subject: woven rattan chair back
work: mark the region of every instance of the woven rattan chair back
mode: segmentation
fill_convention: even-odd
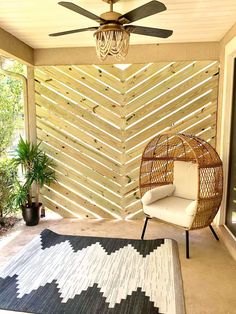
[[[140,171],[140,189],[141,197],[147,191],[155,187],[168,184],[173,183],[173,175],[174,161],[179,161],[192,162],[198,164],[198,187],[197,210],[191,228],[188,230],[198,229],[210,226],[219,208],[222,199],[223,187],[223,172],[221,159],[215,149],[207,142],[193,135],[179,134],[163,134],[153,138],[147,145],[142,156]]]

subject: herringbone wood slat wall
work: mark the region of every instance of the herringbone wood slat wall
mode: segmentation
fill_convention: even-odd
[[[44,188],[42,198],[46,207],[55,211],[64,217],[115,218],[139,218],[142,214],[138,186],[140,157],[145,146],[152,137],[164,131],[183,132],[197,135],[215,145],[219,63],[214,61],[172,62],[150,64],[138,64],[122,66],[113,65],[65,66],[49,66],[36,68],[35,75],[37,118],[37,136],[48,155],[56,161],[56,173],[58,182]]]

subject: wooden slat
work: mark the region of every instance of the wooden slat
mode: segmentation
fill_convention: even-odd
[[[49,68],[51,69],[45,68],[41,68],[42,71],[48,75],[50,75],[65,86],[67,86],[73,90],[76,91],[80,93],[104,107],[108,109],[111,112],[113,112],[119,115],[120,113],[119,105],[110,99],[105,98],[104,96],[98,93],[94,90],[93,90],[91,86],[90,90],[88,87],[78,83],[70,77],[61,72],[54,68]]]
[[[125,212],[124,217],[128,216],[133,213],[138,211],[143,208],[142,207],[141,201],[137,201],[135,202],[131,205],[125,209]]]
[[[58,93],[61,94],[69,100],[72,99],[78,103],[79,105],[93,113],[100,115],[100,116],[105,118],[107,122],[110,122],[116,124],[117,122],[117,117],[114,113],[102,106],[98,103],[94,102],[86,96],[78,93],[64,85],[60,84],[58,81],[54,80],[47,75],[46,75],[41,71],[37,70],[36,73],[36,80],[40,82],[45,86],[49,88],[54,90]]]
[[[113,76],[119,81],[123,80],[122,79],[123,73],[123,71],[114,65],[98,65],[99,68],[104,70],[109,73],[109,74]]]
[[[124,85],[123,93],[124,91],[124,93],[138,85],[145,80],[153,76],[153,74],[157,73],[158,72],[162,69],[164,70],[165,67],[171,63],[166,62],[162,62],[160,63],[156,63],[152,64],[149,66],[144,68],[143,70],[127,79]]]
[[[131,125],[146,115],[151,113],[157,109],[157,104],[162,105],[172,100],[186,92],[205,80],[214,76],[215,79],[218,80],[218,65],[214,64],[211,68],[205,71],[201,72],[190,79],[173,90],[169,91],[170,87],[170,82],[165,83],[153,90],[149,93],[135,102],[134,105],[129,105],[127,109],[127,115],[131,110],[131,116],[127,116],[127,126]],[[149,101],[152,101],[143,108],[141,108],[133,113],[132,112],[134,110],[138,107],[144,104]],[[168,92],[155,100],[151,100],[165,92]],[[176,85],[176,80],[174,80],[173,84]],[[197,68],[195,66],[192,70]]]
[[[101,140],[105,143],[100,145],[103,145],[109,150],[114,150],[114,148],[117,150],[122,148],[122,142],[118,141],[106,133],[97,128],[93,127],[93,125],[87,123],[78,116],[73,113],[67,111],[66,108],[52,102],[47,99],[40,96],[40,95],[36,94],[35,96],[36,104],[46,112],[44,114],[48,113],[51,114],[51,111],[57,117],[64,120],[69,123],[74,125],[78,130],[83,132],[81,136],[77,136],[82,140],[84,137],[87,138],[87,136],[91,137],[91,140],[98,144]]]
[[[100,164],[100,159],[98,155],[94,155],[82,147],[77,143],[71,142],[68,137],[62,136],[61,137],[62,140],[65,139],[64,142],[60,140],[59,142],[58,139],[60,135],[59,134],[57,139],[50,133],[45,132],[46,126],[45,124],[44,132],[43,130],[37,129],[37,131],[38,139],[44,143],[47,144],[47,143],[55,149],[59,150],[59,152],[62,152],[66,154],[74,159],[86,164],[87,165],[91,164],[93,168],[101,174],[106,176],[112,180],[116,180],[119,184],[119,174],[114,171],[114,169],[112,169],[105,167],[101,162]],[[101,159],[102,162],[108,163],[108,161]],[[73,143],[73,146],[69,145]],[[75,147],[79,147],[79,150]],[[96,158],[95,160],[93,159]]]
[[[64,204],[69,204],[68,200],[74,201],[73,202],[72,206],[77,207],[77,214],[85,216],[87,215],[91,217],[102,218],[100,217],[109,218],[114,218],[111,211],[115,212],[118,208],[113,208],[111,203],[112,211],[102,209],[98,204],[91,203],[93,200],[88,193],[82,193],[83,191],[80,186],[71,180],[66,176],[63,175],[56,172],[58,182],[56,184],[52,184],[50,187],[46,189],[44,193],[47,197],[51,199],[52,195],[56,192],[63,196],[64,196],[68,199],[64,201]],[[69,208],[68,206],[64,206]],[[51,191],[54,190],[55,192]]]
[[[112,147],[121,147],[121,143],[116,141],[115,139],[108,136],[108,138],[107,139],[106,133],[102,133],[97,129],[92,127],[77,116],[67,111],[56,104],[55,104],[47,99],[44,98],[37,94],[36,95],[36,103],[38,106],[38,113],[41,109],[42,116],[46,119],[46,115],[50,115],[52,112],[56,118],[61,119],[66,123],[67,122],[72,123],[75,127],[75,132],[79,131],[81,135],[80,138],[82,140],[86,138],[86,137],[90,135],[91,137],[90,141],[94,141],[97,143],[100,139],[104,141],[108,141],[110,145],[115,145]],[[64,128],[67,129],[67,127]]]
[[[86,73],[96,79],[103,82],[104,83],[116,90],[119,91],[121,90],[124,84],[120,82],[121,81],[114,78],[114,77],[106,73],[103,68],[95,67],[97,66],[83,65],[78,66],[74,66],[80,70],[84,71]]]
[[[210,129],[206,130],[205,132],[201,133],[200,137],[205,140],[207,141],[209,139],[215,139],[216,137],[216,125],[212,126],[211,125]]]
[[[93,219],[98,217],[94,214],[87,211],[84,211],[82,207],[81,207],[75,203],[70,201],[67,197],[67,195],[69,196],[70,192],[65,189],[58,184],[57,185],[57,191],[55,190],[45,188],[43,192],[43,195],[48,198],[51,202],[56,201],[59,206],[61,206],[61,209],[65,208],[64,209],[75,214],[75,218],[77,215],[82,218],[88,218]]]
[[[188,102],[188,96],[183,97],[165,108],[164,108],[157,113],[156,116],[152,116],[148,117],[147,125],[152,125],[156,120],[156,125],[151,127],[135,136],[126,142],[126,149],[130,149],[135,146],[139,143],[144,141],[145,139],[150,137],[157,132],[162,130],[169,125],[165,122],[170,120],[172,124],[174,121],[178,121],[181,117],[181,116],[189,114],[194,111],[205,105],[212,99],[214,100],[217,96],[217,82],[210,82],[204,86],[205,92],[209,88],[214,88],[214,90],[208,94],[195,101],[188,106],[176,112],[170,116],[166,119],[161,121],[158,119],[164,118],[168,114],[172,112],[177,109],[176,106],[180,106],[180,108]],[[129,131],[129,135],[136,134],[141,129],[137,127],[130,132]],[[189,93],[189,96],[194,94],[200,96],[196,91]],[[198,93],[202,93],[201,89]],[[193,96],[193,100],[194,98],[196,96]]]
[[[140,200],[139,186],[137,185],[135,189],[125,197],[125,206],[128,207],[129,205],[133,204],[134,200]]]
[[[196,71],[203,66],[199,64],[197,64],[197,69],[194,63],[192,66],[192,62],[180,62],[172,65],[168,67],[164,70],[161,72],[159,72],[148,80],[147,80],[130,91],[126,93],[125,101],[128,103],[133,100],[136,104],[136,98],[143,94],[143,93],[148,91],[151,88],[167,79],[169,80],[164,84],[168,84],[169,89],[172,86],[170,82],[173,82],[173,84],[178,84],[178,82],[183,80],[183,79]],[[188,67],[186,70],[182,72],[178,75],[175,73],[181,70],[185,67]],[[158,89],[159,94],[163,89],[159,85],[157,89]],[[204,62],[203,65],[204,66],[209,63]],[[156,89],[154,89],[153,93],[156,93]],[[171,77],[173,76],[174,78]],[[129,104],[128,107],[129,109]]]
[[[109,85],[103,84],[95,79],[89,76],[85,73],[84,72],[80,72],[78,68],[71,66],[61,66],[57,68],[64,73],[69,76],[74,80],[76,80],[76,83],[87,84],[85,85],[91,87],[94,89],[98,92],[115,101],[120,103],[121,101],[121,94],[113,89],[111,89]]]
[[[189,132],[192,134],[197,134],[201,131],[202,131],[210,126],[214,126],[216,122],[216,113],[215,113],[208,118],[202,121],[201,124],[193,126],[194,127],[189,128]]]
[[[131,219],[134,220],[144,220],[145,218],[145,217],[144,213],[142,209],[141,209],[137,211],[134,211],[136,212],[132,214],[132,218],[128,218],[131,220]]]
[[[128,81],[128,79],[134,75],[136,73],[141,70],[148,65],[146,64],[132,64],[125,70],[123,70],[122,76],[123,80]]]
[[[216,109],[216,101],[213,102],[213,103],[208,106],[201,109],[201,110],[190,116],[186,119],[178,123],[173,126],[172,126],[167,130],[169,131],[177,133],[181,133],[183,132],[190,133],[191,129],[191,126],[195,125],[198,122],[210,115],[214,114]],[[199,125],[199,130],[201,127],[201,122]]]
[[[79,105],[74,103],[63,97],[54,91],[50,89],[49,89],[37,82],[36,81],[35,85],[37,93],[42,95],[48,99],[50,99],[58,104],[66,110],[73,113],[89,122],[93,121],[93,125],[101,130],[106,132],[114,137],[118,137],[119,139],[119,135],[116,128],[110,124],[103,120],[97,115],[85,109]]]
[[[131,193],[132,192],[136,190],[136,189],[139,185],[139,181],[136,177],[136,180],[132,181],[130,184],[126,185],[125,190],[125,194]]]
[[[64,208],[59,204],[53,202],[53,200],[48,199],[46,195],[42,191],[43,196],[42,194],[41,200],[45,207],[57,213],[63,217],[66,218],[83,218],[82,216],[78,217],[75,213],[71,212]],[[58,198],[56,197],[55,197],[56,199]]]
[[[80,184],[73,180],[70,180],[69,177],[61,174],[57,171],[56,172],[57,180],[62,183],[69,187],[70,189],[78,191],[78,193],[85,197],[86,198],[94,202],[100,207],[100,206],[105,208],[109,211],[111,212],[118,213],[120,212],[120,207],[104,198],[102,195],[100,196],[94,193],[93,193],[84,187]],[[101,211],[100,209],[100,213],[101,215]],[[62,195],[64,194],[63,192]]]
[[[63,184],[65,181],[65,179],[69,179],[75,182],[80,186],[83,185],[83,191],[84,189],[96,191],[97,195],[98,194],[105,199],[109,201],[111,201],[117,204],[121,203],[120,202],[120,197],[116,194],[112,193],[107,189],[103,186],[99,184],[95,181],[90,178],[86,177],[81,173],[72,168],[60,163],[60,173],[64,175],[63,180]],[[82,194],[82,189],[81,192]]]
[[[37,115],[41,117],[43,119],[47,121],[50,121],[55,127],[56,128],[65,130],[65,131],[73,137],[77,139],[78,142],[85,146],[90,145],[92,151],[96,152],[96,151],[103,153],[104,155],[114,159],[119,162],[120,157],[120,153],[116,151],[114,151],[108,146],[104,143],[101,142],[95,138],[88,136],[88,134],[82,131],[74,125],[70,124],[69,122],[65,120],[61,117],[57,116],[56,113],[51,110],[49,111],[44,109],[43,107],[37,106],[36,109]]]
[[[89,166],[86,164],[84,160],[80,160],[78,159],[76,160],[58,149],[55,147],[55,143],[52,148],[44,142],[42,145],[47,152],[48,155],[56,161],[57,165],[60,169],[60,171],[67,173],[68,170],[62,170],[65,168],[71,169],[77,172],[81,175],[81,173],[84,177],[83,180],[90,179],[101,184],[102,184],[103,188],[107,190],[110,190],[115,193],[119,195],[120,193],[120,185],[116,184],[115,183],[114,181],[110,180],[108,176],[103,175],[102,176],[94,166],[95,165],[90,163]],[[89,168],[90,165],[91,168]],[[75,176],[74,179],[76,179]]]
[[[168,127],[165,131],[165,132],[169,132],[169,131],[177,133],[184,133],[182,132],[189,133],[194,133],[192,132],[191,131],[191,126],[195,124],[200,121],[200,124],[198,125],[199,131],[197,132],[196,130],[196,134],[201,131],[201,121],[209,115],[214,114],[216,109],[216,101],[210,105],[202,108],[194,114],[190,116],[189,115],[187,119],[184,119],[180,122],[172,126],[170,122],[170,127]],[[143,143],[142,147],[136,150],[136,155],[140,157],[138,158],[137,158],[133,161],[129,162],[126,169],[129,174],[133,169],[137,169],[140,165],[141,158],[141,154],[144,149],[145,145],[150,141],[148,140],[144,143]]]

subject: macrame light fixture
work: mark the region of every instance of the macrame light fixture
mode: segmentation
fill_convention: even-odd
[[[114,56],[118,61],[124,59],[128,52],[130,35],[130,32],[121,25],[109,23],[100,27],[99,30],[96,31],[94,35],[96,40],[96,48],[97,56],[98,56],[100,60],[104,61],[108,55]]]

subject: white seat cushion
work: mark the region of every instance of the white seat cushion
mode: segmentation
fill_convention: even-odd
[[[146,192],[143,196],[141,200],[144,206],[152,203],[160,199],[162,199],[168,196],[171,196],[173,193],[175,189],[174,185],[172,184],[167,184],[169,185],[165,185],[154,188],[153,189]]]
[[[174,163],[174,179],[173,183],[175,186],[174,196],[175,196],[188,199],[195,200],[198,198],[198,165],[194,163],[190,162],[176,161]]]
[[[144,213],[151,217],[151,218],[155,218],[187,228],[191,227],[197,208],[197,201],[181,198],[173,196],[170,196],[157,201],[151,204],[147,205],[143,205]]]

